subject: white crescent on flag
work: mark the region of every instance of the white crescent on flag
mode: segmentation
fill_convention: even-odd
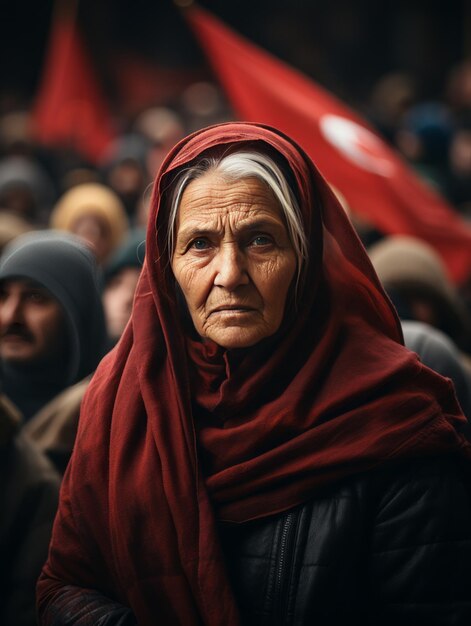
[[[366,170],[385,177],[392,177],[397,169],[393,160],[389,157],[388,149],[376,135],[364,127],[348,119],[333,114],[324,114],[319,121],[320,130],[325,139],[332,145],[345,157],[356,165]]]

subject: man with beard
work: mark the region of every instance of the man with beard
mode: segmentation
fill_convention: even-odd
[[[74,236],[53,231],[40,231],[18,237],[4,252],[0,260],[0,358],[3,392],[22,412],[26,432],[33,433],[39,416],[44,437],[44,418],[39,415],[60,394],[92,373],[105,350],[106,333],[96,265],[91,251]],[[49,420],[46,431],[58,426]],[[55,410],[54,423],[60,419]]]

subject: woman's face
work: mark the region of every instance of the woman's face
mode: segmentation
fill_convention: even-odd
[[[281,209],[271,191],[256,178],[227,182],[216,173],[209,173],[190,183],[183,194],[177,217],[174,255],[172,259],[172,269],[185,298],[193,323],[199,335],[229,349],[249,347],[274,334],[279,328],[283,318],[287,294],[297,268],[296,256],[288,235]]]

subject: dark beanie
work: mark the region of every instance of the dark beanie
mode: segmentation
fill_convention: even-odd
[[[68,385],[93,372],[103,354],[106,343],[106,334],[104,316],[99,287],[99,275],[94,256],[87,246],[76,237],[63,232],[48,230],[46,231],[34,231],[18,237],[6,247],[0,259],[0,280],[19,278],[24,278],[32,280],[44,287],[61,305],[65,313],[68,324],[71,347],[68,368]]]

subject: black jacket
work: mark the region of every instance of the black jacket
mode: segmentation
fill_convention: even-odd
[[[415,461],[355,476],[319,493],[308,503],[284,513],[245,524],[221,526],[221,539],[233,588],[241,613],[243,626],[357,626],[448,626],[469,626],[471,622],[471,513],[470,496],[463,474],[452,462],[445,459],[431,459],[424,461]],[[135,623],[130,610],[98,593],[67,586],[44,617],[43,624],[84,626],[89,624],[128,625]]]
[[[470,499],[460,471],[446,461],[431,460],[426,462],[416,462],[362,475],[327,489],[307,504],[271,519],[263,519],[252,523],[224,528],[222,539],[232,582],[241,611],[243,625],[298,626],[367,625],[424,626],[471,625],[471,512]]]

